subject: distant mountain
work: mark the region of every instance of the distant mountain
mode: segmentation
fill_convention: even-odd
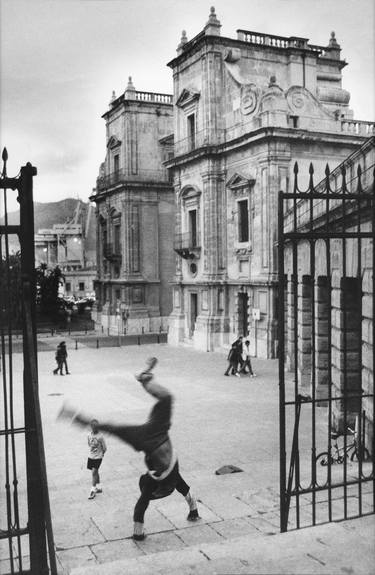
[[[68,198],[57,202],[34,203],[34,224],[35,234],[40,229],[52,228],[54,224],[62,224],[72,220],[74,216],[78,201],[81,205],[81,212],[87,213],[88,204],[79,200],[71,198]],[[18,239],[14,236],[9,236],[9,242],[10,252],[13,253],[19,250]],[[8,223],[11,225],[15,225],[19,224],[19,211],[15,211],[8,214]],[[91,218],[92,220],[90,228],[94,228],[94,218]],[[4,217],[0,218],[0,223],[4,225]],[[94,233],[89,229],[89,236],[93,235],[94,240]]]
[[[72,198],[68,198],[57,202],[42,203],[34,202],[34,221],[35,233],[37,233],[40,228],[51,228],[55,223],[58,224],[65,223],[67,220],[72,218],[77,205],[77,201],[85,205],[85,203]],[[19,224],[19,210],[8,213],[8,218],[9,224]],[[1,223],[3,223],[3,218],[1,218]]]

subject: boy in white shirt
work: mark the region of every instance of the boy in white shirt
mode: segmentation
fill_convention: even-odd
[[[92,474],[92,487],[88,499],[93,499],[97,493],[101,493],[102,489],[100,483],[99,471],[98,471],[107,448],[103,435],[99,431],[99,424],[96,419],[92,419],[90,423],[91,431],[88,435],[89,456],[87,463],[87,469],[91,470]]]

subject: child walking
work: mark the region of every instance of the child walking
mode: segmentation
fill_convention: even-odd
[[[253,371],[251,361],[250,354],[250,350],[249,345],[250,347],[250,341],[246,339],[245,343],[245,347],[244,352],[245,360],[242,367],[241,372],[242,373],[246,373],[244,374],[249,373],[250,377],[256,377],[256,375]],[[246,370],[246,368],[248,368],[248,372]]]
[[[102,460],[107,449],[103,435],[99,431],[99,424],[96,419],[92,419],[90,423],[91,431],[88,435],[89,456],[87,463],[87,469],[91,470],[92,474],[92,487],[88,499],[93,499],[97,493],[102,493],[102,488],[100,482],[99,470]]]

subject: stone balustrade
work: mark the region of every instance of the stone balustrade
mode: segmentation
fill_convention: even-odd
[[[370,137],[375,134],[375,123],[373,122],[362,121],[345,119],[341,121],[341,131],[343,132],[366,136]]]
[[[173,103],[173,99],[172,95],[166,94],[149,92],[135,91],[134,94],[134,98],[132,97],[131,99],[135,99],[139,101],[155,103],[160,103],[171,104]]]

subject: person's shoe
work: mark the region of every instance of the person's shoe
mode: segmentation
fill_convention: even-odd
[[[57,375],[57,372],[53,370],[52,374],[53,373],[55,375]]]
[[[59,374],[62,376],[64,376],[64,374],[62,373]]]
[[[224,373],[225,376],[229,376],[229,374],[228,373]]]
[[[88,497],[89,501],[90,499],[94,499],[96,495],[96,491],[95,490],[91,490],[89,495]]]
[[[146,538],[146,534],[144,533],[140,534],[133,534],[132,538],[134,539],[132,540],[138,541],[142,541]]]
[[[66,375],[70,375],[70,372],[66,372]]]
[[[257,374],[253,373],[252,376],[253,377],[257,377]]]
[[[101,487],[96,487],[95,490],[96,493],[101,493],[103,492]]]
[[[198,521],[196,520],[200,519],[197,508],[193,510],[191,510],[188,515],[187,518],[188,521]]]
[[[240,373],[238,372],[236,372],[235,375],[236,377],[240,377]]]

